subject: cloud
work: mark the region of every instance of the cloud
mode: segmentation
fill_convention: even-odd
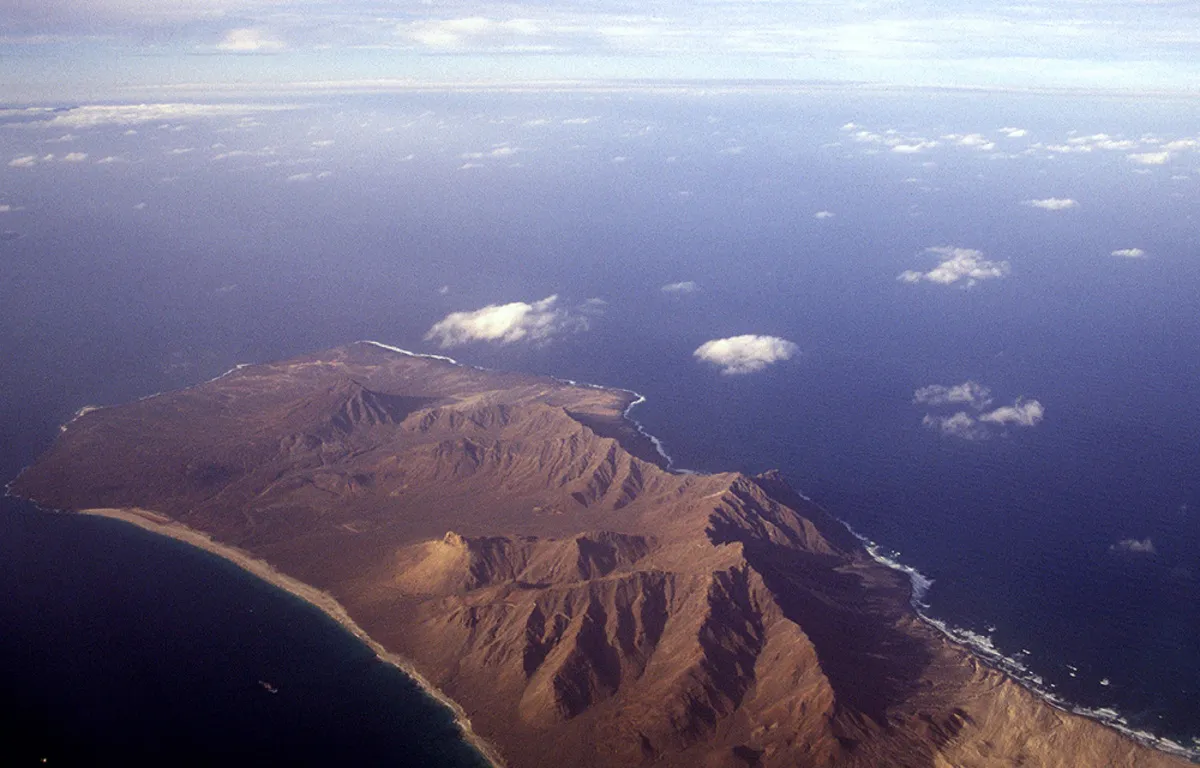
[[[1156,555],[1156,549],[1150,537],[1148,537],[1142,540],[1132,539],[1124,539],[1110,546],[1110,551],[1120,553]]]
[[[959,146],[976,149],[983,151],[990,151],[996,148],[996,144],[981,134],[977,133],[963,135],[959,134],[949,134],[942,137],[945,140],[950,141]]]
[[[1012,406],[1003,406],[980,416],[978,421],[991,423],[1003,426],[1009,425],[1025,427],[1032,427],[1038,425],[1044,418],[1045,410],[1043,405],[1037,400],[1025,400],[1018,398]]]
[[[699,286],[693,281],[683,281],[667,284],[662,286],[660,291],[670,294],[686,294],[693,293],[699,290]]]
[[[745,374],[759,371],[776,362],[790,359],[800,351],[796,344],[778,337],[758,335],[741,335],[733,337],[710,340],[696,349],[693,354],[699,360],[720,366],[722,374]]]
[[[1046,412],[1040,401],[1017,398],[1012,405],[1002,406],[990,411],[983,411],[994,402],[989,388],[977,382],[969,380],[961,384],[952,386],[930,385],[914,391],[913,403],[935,407],[949,405],[966,404],[981,414],[973,415],[964,410],[960,410],[950,415],[943,415],[927,413],[922,420],[922,425],[947,436],[968,440],[985,440],[996,434],[1003,434],[1006,427],[1034,427],[1041,423]]]
[[[962,384],[951,386],[933,384],[914,391],[913,403],[936,406],[948,404],[968,404],[977,410],[981,410],[992,403],[991,389],[972,380],[968,380]]]
[[[217,50],[239,53],[267,53],[280,51],[286,47],[284,43],[259,29],[251,28],[237,28],[227,31],[221,42],[216,45]]]
[[[929,271],[924,273],[913,270],[906,271],[897,276],[900,281],[910,283],[926,281],[944,285],[949,285],[964,280],[967,287],[973,286],[980,280],[1006,277],[1011,272],[1008,261],[993,262],[985,259],[979,250],[947,246],[925,248],[924,252],[944,257],[938,265]]]
[[[260,112],[289,110],[294,107],[283,105],[210,104],[193,103],[153,103],[132,105],[92,105],[77,107],[58,113],[46,122],[47,126],[78,128],[84,128],[108,125],[131,125],[150,122],[199,119],[213,117],[243,116]]]
[[[306,182],[315,179],[324,179],[331,176],[333,172],[327,171],[316,172],[318,173],[308,172],[303,172],[290,175],[285,178],[285,182],[293,183],[302,182]]]
[[[37,161],[37,157],[34,155],[27,155],[23,156],[17,157],[9,161],[8,166],[16,168],[25,168],[34,166]]]
[[[587,299],[576,308],[582,314],[597,317],[603,315],[607,309],[608,303],[606,300],[598,297],[593,297]]]
[[[1127,155],[1128,160],[1141,165],[1164,165],[1171,159],[1172,153],[1168,151],[1136,153]]]
[[[1111,256],[1136,259],[1146,258],[1146,252],[1140,248],[1125,248],[1111,251]]]
[[[1012,139],[1024,137],[1028,135],[1028,131],[1025,129],[1014,127],[1005,127],[998,129],[1001,133],[1005,134],[1006,138]]]
[[[940,145],[935,141],[919,141],[914,143],[904,143],[896,144],[891,146],[891,151],[895,153],[908,154],[913,154],[921,152],[926,149],[934,148]]]
[[[939,431],[943,435],[969,440],[982,440],[990,437],[987,429],[966,412],[960,411],[950,416],[937,416],[926,414],[922,421],[923,426]]]
[[[66,155],[61,158],[63,162],[82,162],[86,160],[88,156],[88,153],[78,152],[73,152]]]
[[[511,157],[522,151],[520,148],[510,146],[506,144],[496,146],[489,150],[480,152],[469,152],[461,154],[461,158],[465,160],[475,160],[487,158],[502,158]]]
[[[544,342],[559,334],[588,330],[588,320],[558,307],[558,296],[552,295],[534,303],[516,302],[500,305],[489,305],[477,310],[451,313],[431,327],[425,337],[425,341],[434,341],[444,348],[480,341],[508,344],[521,341]]]
[[[1078,204],[1077,200],[1066,198],[1048,198],[1044,199],[1032,199],[1023,201],[1024,205],[1050,211],[1058,211],[1076,208]]]
[[[836,214],[830,211],[826,210],[822,210],[814,213],[814,218],[821,220],[832,218],[836,216]]]

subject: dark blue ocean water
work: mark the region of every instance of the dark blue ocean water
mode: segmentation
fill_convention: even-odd
[[[1043,688],[1079,706],[1117,710],[1129,724],[1188,744],[1200,731],[1200,354],[1200,232],[1200,159],[1184,142],[1160,165],[1128,157],[1196,138],[1200,117],[1186,100],[814,92],[795,94],[379,96],[306,104],[288,113],[74,129],[74,149],[127,162],[1,170],[2,229],[17,233],[0,243],[0,410],[7,477],[34,458],[79,406],[119,402],[208,379],[241,362],[266,361],[367,337],[495,368],[531,371],[635,389],[649,399],[635,414],[683,467],[704,470],[780,468],[798,488],[933,581],[928,614],[977,635],[1041,679]],[[129,630],[142,571],[117,572],[118,563],[189,563],[145,599],[156,605],[220,577],[207,596],[264,591],[211,559],[103,522],[5,512],[4,577],[30,597],[6,605],[5,643],[46,649],[40,668],[64,697],[29,708],[56,737],[89,727],[88,700],[69,681],[89,678],[46,638],[73,635],[81,602],[105,623],[112,670],[135,664],[165,638],[195,638],[189,602],[153,631]],[[608,302],[586,330],[542,343],[476,344],[440,351],[422,337],[446,313],[554,295],[569,313],[590,297]],[[1045,405],[1045,421],[967,442],[923,427],[917,388],[971,380],[990,387],[997,407],[1028,397]],[[261,624],[242,612],[221,624],[232,632],[258,626],[282,669],[353,666],[366,652],[277,594],[278,616]],[[691,356],[703,341],[745,333],[778,335],[798,344],[800,355],[755,374],[726,377]],[[937,264],[925,248],[967,247],[1011,266],[1008,276],[969,287],[897,282],[898,273]],[[45,125],[0,133],[8,155],[40,151],[61,129]],[[299,634],[327,637],[323,661],[289,665],[288,620]],[[131,706],[171,680],[144,668],[123,687]],[[247,663],[246,706],[275,706],[288,688],[264,703],[255,661]],[[347,697],[405,695],[373,678]],[[889,136],[937,143],[913,153],[891,151]],[[10,680],[32,667],[6,649],[2,668]],[[1046,212],[1023,201],[1074,198],[1073,209]],[[700,288],[690,295],[664,295],[659,286],[690,279]],[[27,675],[9,688],[27,700],[43,687]],[[225,656],[219,645],[186,647],[195,660]],[[986,152],[959,142],[976,132],[997,144]],[[1143,248],[1143,259],[1113,257],[1113,249]],[[329,719],[320,732],[342,733],[348,720]],[[1149,539],[1154,552],[1132,552],[1127,543]],[[1028,135],[1008,140],[1001,127],[1023,127]]]
[[[461,740],[451,713],[424,696],[415,684],[315,609],[263,583],[216,557],[113,521],[49,514],[6,503],[0,528],[0,622],[0,652],[6,726],[4,765],[88,765],[117,762],[129,765],[329,765],[333,764],[482,766],[488,763]]]

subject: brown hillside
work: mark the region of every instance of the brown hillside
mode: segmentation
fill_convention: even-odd
[[[433,683],[464,707],[477,731],[497,745],[513,766],[1165,766],[1185,763],[1137,744],[1098,724],[1053,708],[943,638],[912,614],[906,577],[874,563],[841,525],[790,489],[777,474],[676,474],[662,468],[649,441],[622,417],[632,393],[569,385],[546,378],[483,371],[361,343],[286,362],[243,368],[195,388],[88,413],[69,425],[51,451],[17,480],[14,490],[48,507],[149,509],[268,562],[284,573],[332,594],[374,639],[408,659]]]

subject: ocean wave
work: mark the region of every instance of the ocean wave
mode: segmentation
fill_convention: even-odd
[[[1097,721],[1146,746],[1200,762],[1200,737],[1192,738],[1193,746],[1189,747],[1175,740],[1133,727],[1127,718],[1111,707],[1087,707],[1071,702],[1053,690],[1054,685],[1032,670],[1025,661],[1031,652],[1023,648],[1019,657],[1006,655],[994,643],[990,635],[996,628],[989,626],[987,635],[969,629],[954,626],[943,620],[929,615],[926,598],[934,580],[913,567],[902,563],[897,552],[886,554],[878,544],[841,521],[844,526],[861,542],[869,555],[878,563],[908,576],[911,586],[910,603],[921,620],[936,629],[953,642],[966,648],[988,665],[1003,672],[1055,708]],[[1072,678],[1079,669],[1068,664]],[[1099,682],[1103,685],[1109,684],[1106,678]]]

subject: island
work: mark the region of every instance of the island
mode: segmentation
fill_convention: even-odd
[[[240,367],[208,383],[114,407],[87,410],[65,427],[52,448],[13,482],[11,491],[50,509],[109,515],[209,549],[319,606],[457,710],[464,731],[495,764],[514,766],[906,766],[1182,766],[1190,763],[1046,701],[945,637],[912,609],[909,576],[876,561],[843,524],[789,487],[779,474],[671,472],[654,441],[626,416],[637,394],[537,376],[484,370],[365,341],[282,362]]]

